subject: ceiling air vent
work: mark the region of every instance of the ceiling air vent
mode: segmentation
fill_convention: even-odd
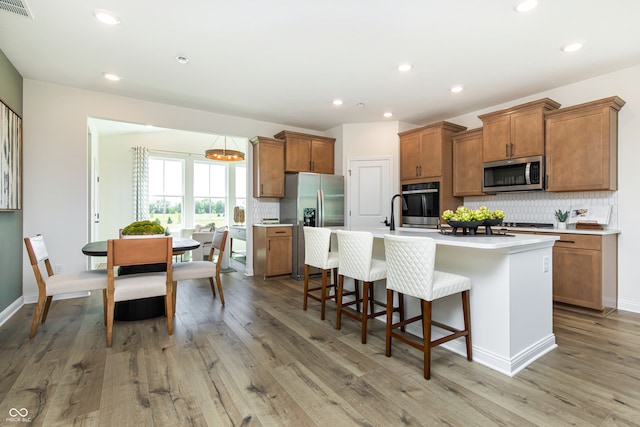
[[[28,6],[25,0],[0,0],[0,9],[8,12],[16,14],[33,19],[33,15],[32,15]]]

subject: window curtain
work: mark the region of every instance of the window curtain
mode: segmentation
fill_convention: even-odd
[[[137,221],[149,219],[149,163],[148,159],[149,153],[148,147],[134,147],[133,166],[133,190],[134,220]]]

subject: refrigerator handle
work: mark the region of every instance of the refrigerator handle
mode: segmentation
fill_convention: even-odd
[[[316,226],[323,227],[324,227],[324,197],[323,190],[318,188],[317,193],[317,211]]]

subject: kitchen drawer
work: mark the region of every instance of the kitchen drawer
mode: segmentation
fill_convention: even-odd
[[[559,233],[560,240],[555,242],[555,247],[573,248],[586,249],[600,251],[602,244],[602,240],[601,236],[595,235],[572,234],[566,233]]]
[[[287,237],[292,236],[292,227],[286,226],[284,227],[267,227],[266,234],[268,238],[275,237]]]

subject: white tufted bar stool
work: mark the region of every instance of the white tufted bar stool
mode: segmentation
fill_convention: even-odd
[[[387,313],[386,336],[386,356],[391,357],[391,339],[395,338],[424,352],[424,379],[430,379],[431,348],[460,337],[465,337],[466,342],[467,360],[472,361],[471,327],[470,322],[469,291],[471,287],[471,280],[467,277],[435,270],[436,243],[433,239],[425,237],[412,237],[385,235],[384,239],[387,264]],[[461,292],[464,321],[464,330],[459,330],[432,320],[432,301]],[[415,297],[421,299],[421,315],[392,324],[392,304],[394,292]],[[393,330],[419,320],[422,320],[423,334],[424,338],[421,343]],[[431,325],[444,329],[452,333],[431,342]]]
[[[321,303],[321,319],[325,320],[325,312],[326,300],[337,298],[336,289],[338,262],[338,252],[330,251],[331,230],[327,228],[303,226],[305,253],[304,282],[304,289],[303,310],[307,310],[307,302],[309,297]],[[310,267],[315,267],[321,269],[321,286],[317,287],[309,288],[309,273]],[[333,272],[334,279],[333,284],[328,283],[328,273]],[[334,288],[334,296],[329,296],[328,290]],[[320,291],[320,295],[310,293]]]
[[[339,271],[336,328],[341,329],[341,319],[343,314],[347,316],[360,321],[362,325],[362,343],[366,345],[367,333],[367,320],[385,314],[386,311],[375,312],[375,305],[387,306],[385,304],[375,301],[373,294],[373,282],[386,278],[387,274],[386,262],[372,258],[373,246],[373,235],[368,232],[361,232],[337,230],[339,254]],[[358,280],[363,282],[362,296],[355,292],[355,300],[344,303],[342,298],[347,295],[344,292],[344,276],[354,278],[357,287]],[[362,313],[344,310],[344,308],[353,305],[357,305],[362,302]]]

